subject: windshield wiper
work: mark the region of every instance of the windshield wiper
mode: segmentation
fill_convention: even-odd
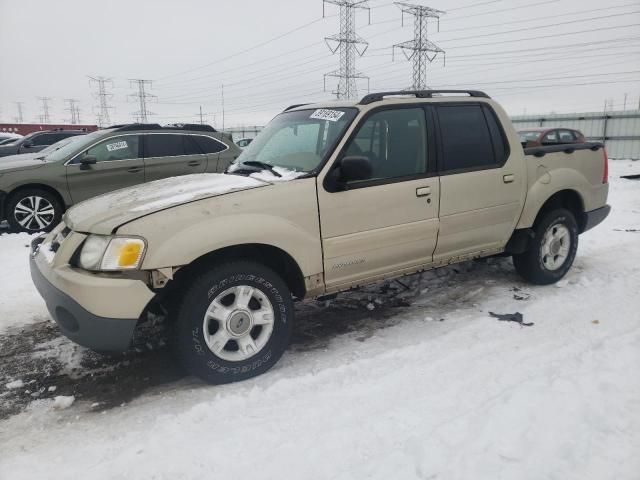
[[[275,170],[273,166],[267,163],[259,161],[255,161],[251,160],[249,161],[245,161],[240,163],[240,165],[246,165],[256,167],[261,169],[270,171],[271,173],[277,177],[282,177],[282,175],[276,171]]]

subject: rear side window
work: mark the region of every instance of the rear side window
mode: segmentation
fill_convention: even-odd
[[[568,130],[559,130],[559,141],[562,143],[570,143],[575,142],[576,138],[573,132]]]
[[[481,105],[447,105],[445,106],[438,106],[437,111],[440,129],[442,149],[442,170],[448,172],[495,166],[499,163],[495,157],[492,141],[492,135]],[[493,129],[499,129],[496,123]],[[503,151],[502,156],[506,155],[502,146]]]
[[[145,158],[156,157],[181,156],[185,154],[184,139],[184,135],[174,134],[149,134],[144,136],[145,138]]]
[[[201,135],[193,135],[191,138],[196,142],[202,153],[218,153],[226,149],[227,147],[226,145],[210,137]]]
[[[493,110],[487,106],[483,106],[482,108],[490,131],[495,160],[498,165],[502,166],[506,162],[510,152],[508,141]]]

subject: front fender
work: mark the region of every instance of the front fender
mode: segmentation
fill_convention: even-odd
[[[263,244],[278,248],[286,252],[295,260],[304,277],[322,273],[322,255],[315,183],[315,179],[300,179],[286,184],[250,190],[191,203],[152,214],[129,223],[118,229],[118,233],[144,236],[149,246],[141,268],[147,270],[188,265],[202,256],[226,247],[250,244]]]

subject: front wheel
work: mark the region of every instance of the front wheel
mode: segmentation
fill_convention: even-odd
[[[573,264],[578,246],[578,227],[574,215],[566,209],[557,209],[546,214],[538,223],[534,229],[534,237],[528,251],[513,256],[513,260],[516,270],[523,278],[532,283],[542,285],[552,284],[563,278]]]
[[[6,218],[12,230],[18,232],[34,233],[44,231],[49,231],[57,225],[61,221],[63,210],[63,206],[57,197],[48,191],[37,188],[21,190],[12,195],[7,203]]]
[[[293,304],[290,292],[283,280],[275,273],[262,265],[251,262],[239,261],[223,265],[195,279],[188,288],[178,312],[175,345],[179,359],[189,372],[210,383],[221,384],[244,380],[264,373],[276,363],[287,348],[291,334],[293,319]]]

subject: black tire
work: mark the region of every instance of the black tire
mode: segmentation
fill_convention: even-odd
[[[247,261],[237,261],[224,264],[207,273],[202,274],[190,283],[178,308],[174,331],[174,346],[178,359],[189,372],[207,382],[214,384],[223,384],[244,380],[264,373],[277,363],[289,344],[294,317],[293,303],[290,291],[285,283],[275,272],[260,264]],[[258,290],[269,300],[273,309],[273,329],[266,343],[250,358],[234,361],[222,358],[210,349],[204,337],[204,324],[205,314],[214,299],[229,289],[241,285],[246,285]],[[256,325],[250,329],[249,335],[253,335]],[[233,347],[235,340],[231,339],[231,344],[225,344],[229,347]]]
[[[578,227],[574,215],[566,209],[557,209],[546,213],[534,227],[534,236],[529,249],[525,253],[513,255],[513,260],[516,271],[526,280],[532,283],[540,285],[546,285],[554,283],[562,279],[571,267],[576,255],[578,244]],[[554,269],[548,268],[544,258],[553,257],[553,255],[543,255],[543,247],[545,235],[560,227],[564,227],[568,230],[569,244],[568,252],[564,261],[560,266]]]
[[[63,206],[58,197],[47,190],[36,188],[28,188],[19,191],[11,195],[8,200],[5,213],[7,221],[12,231],[17,232],[25,232],[29,233],[46,232],[51,230],[60,223],[63,213]],[[53,214],[39,215],[37,219],[33,217],[28,221],[29,215],[25,212],[21,211],[18,205],[33,205],[32,199],[40,199],[40,206],[50,205],[53,209]],[[41,212],[49,211],[41,208]]]

